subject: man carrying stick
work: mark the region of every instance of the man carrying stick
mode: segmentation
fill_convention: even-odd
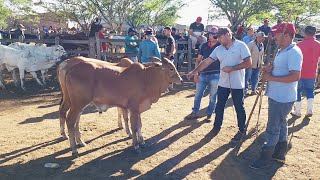
[[[263,80],[268,82],[266,94],[269,97],[268,102],[268,119],[266,131],[266,141],[263,146],[260,158],[248,166],[254,169],[264,168],[272,158],[280,162],[284,163],[287,150],[288,129],[286,117],[290,112],[294,103],[297,98],[297,85],[300,78],[303,56],[299,47],[295,44],[293,42],[296,32],[294,25],[290,23],[283,23],[273,30],[276,34],[275,39],[280,48],[276,55],[273,65],[269,65],[265,67],[262,77]]]

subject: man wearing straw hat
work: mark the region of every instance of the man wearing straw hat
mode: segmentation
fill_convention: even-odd
[[[296,32],[294,25],[290,23],[283,23],[277,27],[279,28],[273,30],[275,34],[275,40],[280,49],[278,51],[275,57],[273,64],[265,67],[262,77],[263,80],[268,81],[268,84],[266,92],[266,96],[268,96],[268,120],[265,135],[266,140],[263,146],[259,159],[250,164],[249,167],[254,169],[258,169],[266,167],[271,159],[272,158],[277,161],[283,163],[285,162],[285,156],[287,152],[287,148],[288,130],[286,117],[290,112],[297,97],[297,89],[298,81],[300,78],[303,56],[299,47],[293,42]]]

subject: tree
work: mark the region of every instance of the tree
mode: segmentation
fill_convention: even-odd
[[[271,10],[271,4],[269,0],[210,0],[210,1],[215,7],[219,9],[218,14],[215,15],[215,17],[220,16],[226,16],[231,23],[231,28],[234,29],[245,21],[252,16],[258,14],[262,12],[267,12]]]
[[[23,21],[29,20],[27,21],[32,22],[37,19],[35,18],[29,18],[30,16],[28,15],[34,15],[34,12],[31,7],[32,7],[32,0],[10,0],[6,1],[4,0],[0,0],[0,26],[6,28],[9,24],[8,25],[8,20],[11,20],[12,22],[11,26],[15,27],[19,21]]]
[[[309,21],[311,17],[319,15],[320,11],[320,0],[210,0],[214,7],[218,9],[217,14],[213,17],[227,17],[231,24],[233,29],[244,22],[249,21],[250,23],[261,22],[261,20],[267,18],[276,20],[277,19],[287,20],[288,12],[291,11],[291,17],[290,21],[294,20],[295,25]]]
[[[130,12],[127,17],[126,22],[132,27],[138,27],[142,25],[154,26],[161,25],[163,26],[168,25],[173,25],[178,17],[177,13],[179,9],[185,5],[185,4],[181,3],[181,1],[173,0],[153,0],[149,1],[145,0],[144,1],[140,1],[139,4],[134,6],[130,11]]]
[[[90,1],[86,0],[57,0],[53,2],[42,2],[40,5],[45,8],[48,12],[54,15],[54,16],[67,22],[68,20],[76,22],[81,28],[84,32],[89,32],[90,24],[96,13],[96,8]]]
[[[6,28],[7,26],[6,20],[11,14],[11,12],[9,8],[4,5],[4,1],[2,0],[0,0],[0,13],[1,11],[0,16],[0,27]]]
[[[285,19],[287,18],[289,11],[291,15],[291,20],[294,20],[295,25],[298,26],[302,23],[308,22],[311,18],[316,16],[319,15],[320,11],[320,1],[318,0],[273,0],[272,3],[273,7],[277,10],[276,16],[280,18]]]

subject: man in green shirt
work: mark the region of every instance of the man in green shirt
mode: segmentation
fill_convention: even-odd
[[[137,31],[133,28],[129,28],[128,30],[128,34],[125,38],[126,42],[124,43],[126,44],[125,49],[125,53],[133,53],[133,55],[130,55],[128,58],[132,60],[134,62],[138,62],[137,54],[138,50],[138,46],[137,42],[131,42],[132,40],[136,40],[139,38],[136,35]]]

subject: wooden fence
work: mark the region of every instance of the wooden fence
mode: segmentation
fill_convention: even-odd
[[[100,39],[96,36],[87,40],[68,40],[60,39],[59,37],[55,37],[55,39],[24,39],[20,36],[19,39],[0,39],[0,42],[3,44],[11,43],[15,42],[32,43],[55,44],[56,45],[70,44],[83,45],[87,47],[85,49],[65,50],[69,54],[79,54],[98,59],[102,60],[103,55],[108,58],[117,58],[137,56],[137,53],[132,53],[110,52],[101,52],[101,43],[106,42],[106,43],[121,42],[125,43],[126,42],[134,42],[141,43],[141,40],[132,40],[128,41],[123,39]],[[184,62],[187,62],[187,72],[191,71],[192,63],[191,44],[191,40],[177,40],[176,43],[176,53],[174,57],[175,58],[174,62],[177,67],[178,60],[178,54],[184,53],[186,58],[183,59]],[[162,47],[166,43],[163,40],[159,40],[159,46]],[[182,45],[188,47],[179,50],[177,46]],[[160,48],[162,56],[164,53],[164,48]]]

